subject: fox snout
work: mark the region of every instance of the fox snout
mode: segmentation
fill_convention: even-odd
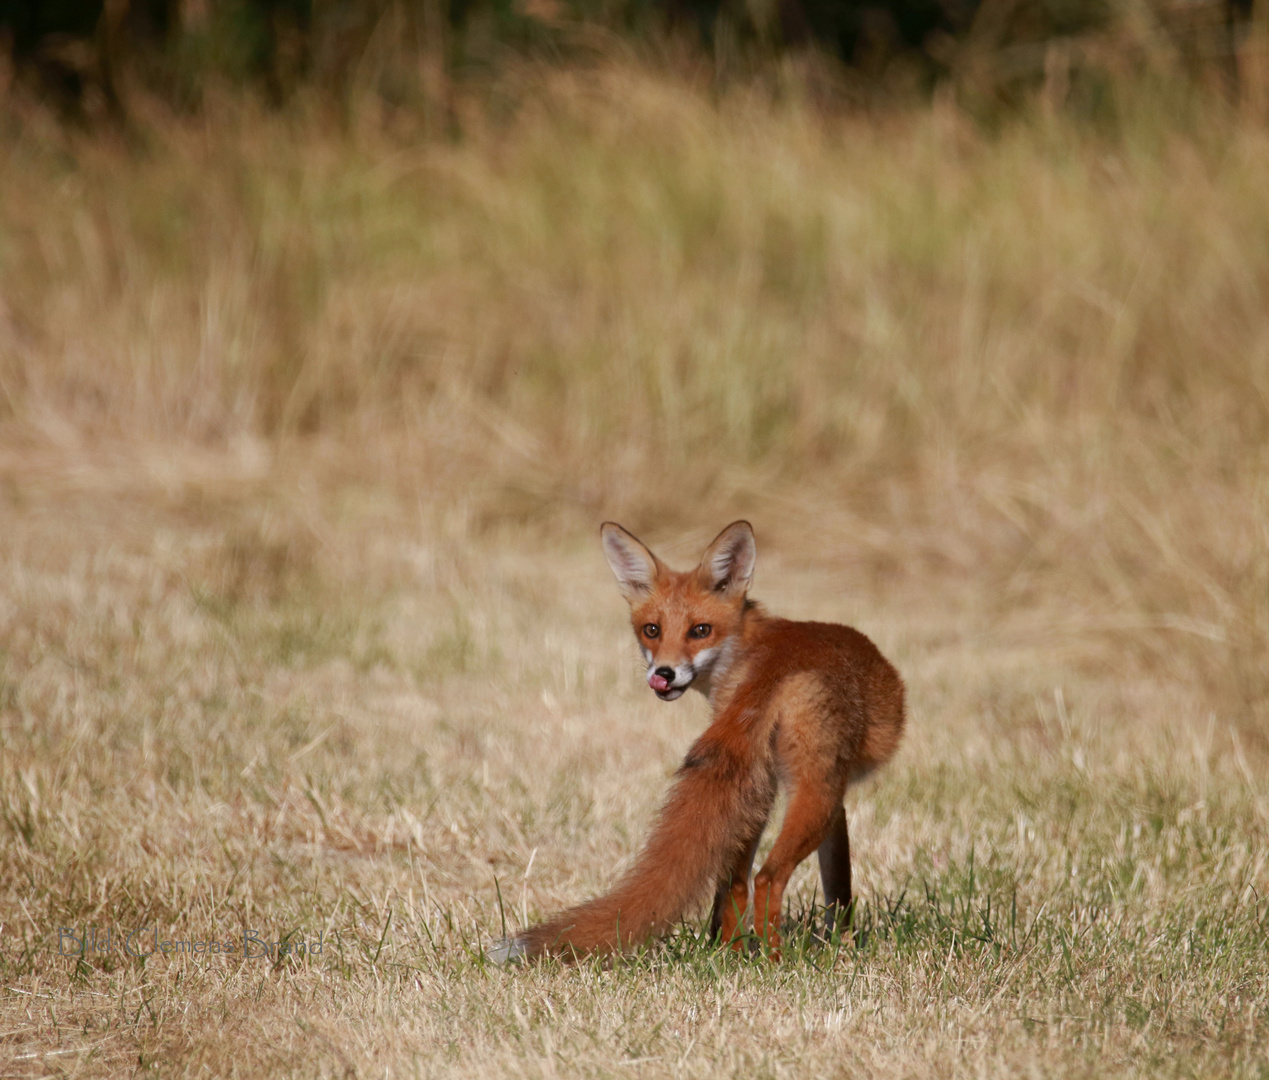
[[[662,664],[658,665],[655,660],[651,660],[647,676],[648,683],[661,700],[672,701],[679,697],[691,684],[696,674],[694,665],[689,662],[673,667]]]

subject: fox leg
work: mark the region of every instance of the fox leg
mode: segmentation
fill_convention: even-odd
[[[727,874],[719,882],[710,923],[711,935],[723,943],[731,943],[736,948],[740,947],[739,934],[749,903],[749,877],[758,845],[766,824],[765,820],[747,841]]]
[[[827,930],[831,933],[838,920],[843,920],[843,926],[849,925],[852,902],[850,853],[847,823],[844,808],[839,805],[830,825],[827,835],[820,844],[817,851],[827,915],[826,922]]]
[[[755,931],[765,939],[772,958],[778,961],[780,944],[779,928],[783,894],[789,879],[798,865],[823,843],[834,822],[834,815],[842,813],[840,788],[831,792],[827,786],[808,783],[796,791],[788,807],[780,833],[766,861],[755,877],[754,888],[754,913]]]

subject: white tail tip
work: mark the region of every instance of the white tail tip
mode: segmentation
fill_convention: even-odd
[[[527,951],[524,944],[520,938],[504,938],[494,942],[486,952],[486,957],[495,964],[502,965],[519,960],[525,957]]]

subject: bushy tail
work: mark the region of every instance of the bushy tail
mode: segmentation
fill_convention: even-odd
[[[489,954],[497,959],[620,951],[668,929],[713,888],[766,815],[770,805],[772,782],[767,761],[754,758],[751,739],[721,741],[711,728],[698,740],[687,756],[645,846],[633,867],[612,891],[523,932]]]

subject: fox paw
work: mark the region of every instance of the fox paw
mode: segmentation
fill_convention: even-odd
[[[502,965],[522,960],[527,954],[526,946],[520,937],[498,939],[486,951],[486,958],[495,964]]]

